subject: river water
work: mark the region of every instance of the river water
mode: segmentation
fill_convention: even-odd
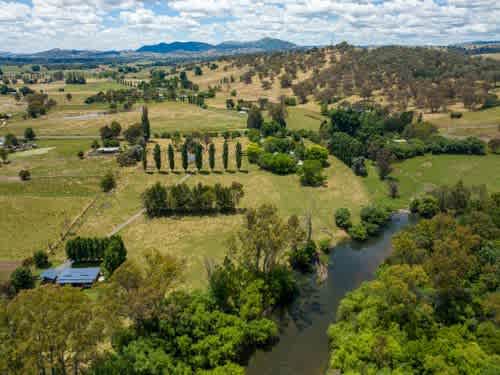
[[[329,277],[322,285],[317,285],[309,278],[302,280],[301,295],[290,308],[280,313],[281,328],[280,341],[268,351],[259,351],[251,358],[247,367],[247,375],[324,375],[328,367],[329,353],[327,331],[328,327],[335,319],[335,314],[340,301],[346,293],[356,288],[364,281],[373,279],[376,269],[391,254],[391,237],[402,228],[415,222],[408,214],[401,212],[394,215],[391,223],[385,230],[383,234],[362,244],[347,242],[334,248],[330,256]]]

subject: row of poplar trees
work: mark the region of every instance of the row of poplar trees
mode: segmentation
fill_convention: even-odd
[[[200,171],[203,167],[203,146],[199,143],[195,143],[194,148],[195,162],[196,168]],[[160,145],[157,143],[153,149],[153,158],[157,170],[160,171],[162,166],[162,151]],[[181,147],[182,167],[186,171],[189,165],[189,150],[188,146],[185,142]],[[237,170],[241,169],[243,154],[241,142],[237,142],[235,146],[235,155]],[[209,167],[213,171],[215,167],[215,158],[216,150],[215,146],[212,142],[208,147]],[[175,151],[173,145],[169,144],[167,151],[169,166],[170,170],[175,170]],[[229,145],[226,140],[223,145],[222,159],[224,171],[228,169],[229,155]],[[147,155],[147,150],[143,155],[143,167],[146,171],[148,166]]]

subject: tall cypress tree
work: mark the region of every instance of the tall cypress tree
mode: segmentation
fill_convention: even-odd
[[[143,132],[143,135],[146,142],[148,142],[150,138],[150,124],[148,116],[148,110],[147,106],[143,106],[142,109],[141,123]]]
[[[143,152],[143,153],[142,157],[143,156],[142,160],[144,172],[145,171],[147,170],[147,149],[145,148]]]
[[[159,145],[160,144],[156,144],[154,148],[153,153],[155,164],[158,171],[162,170],[161,169],[161,149]]]
[[[202,147],[200,143],[196,143],[195,146],[195,160],[196,166],[199,172],[202,169],[203,165],[203,152]]]
[[[237,142],[236,147],[235,153],[237,169],[239,170],[241,169],[242,161],[242,147],[240,142]]]
[[[186,143],[184,143],[182,147],[181,153],[182,159],[182,166],[185,171],[187,171],[188,167],[188,148]]]
[[[168,149],[168,154],[169,166],[172,171],[175,170],[175,153],[172,144],[169,144]]]
[[[222,156],[223,164],[224,169],[227,170],[228,168],[228,162],[229,150],[227,140],[225,140],[223,146],[223,152]]]
[[[213,171],[215,167],[215,146],[212,142],[209,147],[209,161],[210,169]]]

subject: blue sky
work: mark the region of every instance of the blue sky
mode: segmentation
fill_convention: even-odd
[[[500,39],[500,0],[273,0],[4,0],[0,0],[0,51],[31,52],[54,48],[95,49],[135,49],[142,45],[162,42],[194,40],[215,43],[227,40],[253,40],[263,37],[277,37],[301,44],[325,44],[344,40],[356,44],[445,44],[464,41]]]

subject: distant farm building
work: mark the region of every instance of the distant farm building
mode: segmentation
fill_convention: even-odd
[[[120,152],[120,147],[101,147],[97,149],[97,152],[103,154],[112,154]]]
[[[40,277],[43,282],[48,282],[55,283],[61,285],[67,285],[85,287],[89,287],[99,280],[100,272],[100,267],[88,267],[86,268],[67,268],[60,270],[53,269],[49,269],[43,272]]]

